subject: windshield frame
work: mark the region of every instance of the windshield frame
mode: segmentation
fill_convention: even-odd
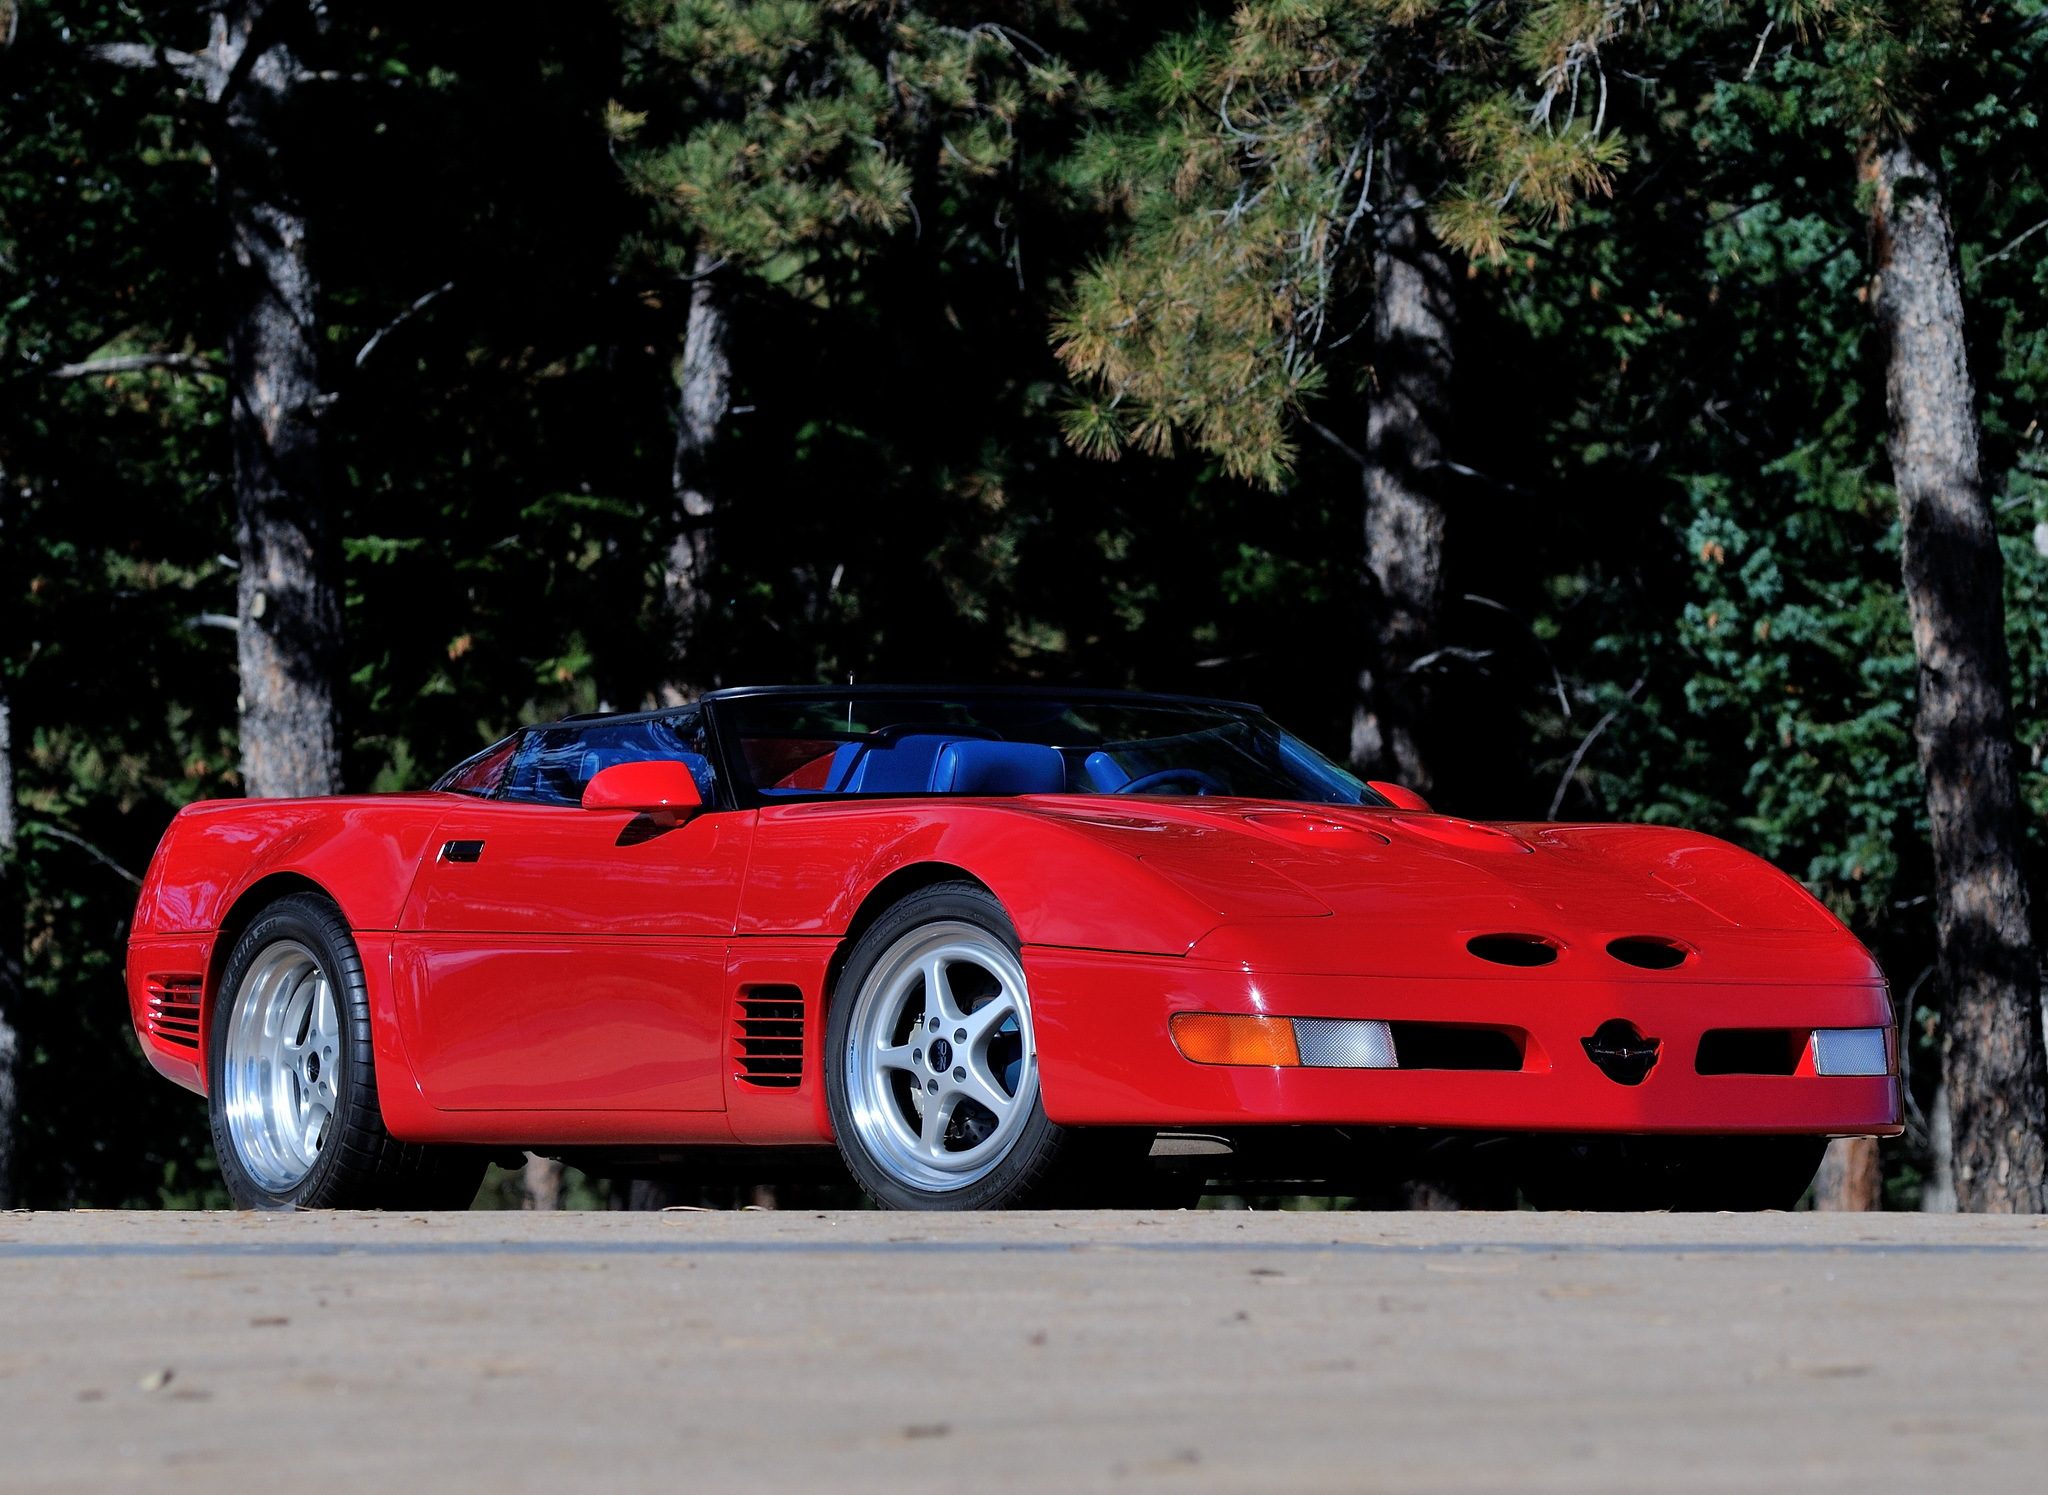
[[[765,791],[755,785],[741,749],[736,713],[743,703],[768,697],[831,704],[881,700],[1053,700],[1127,707],[1174,706],[1212,710],[1299,745],[1318,760],[1361,784],[1363,796],[1355,807],[1387,808],[1390,804],[1372,788],[1276,722],[1256,705],[1240,701],[1188,695],[1049,686],[876,685],[872,686],[780,686],[730,689],[709,693],[698,699],[708,714],[709,735],[724,790],[731,804],[743,809],[827,803],[847,805],[908,800],[941,800],[954,797],[923,791]],[[1072,790],[1067,794],[1092,800],[1120,797]],[[1129,797],[1135,801],[1203,797],[1161,795]],[[1328,800],[1272,800],[1289,804],[1339,804]]]

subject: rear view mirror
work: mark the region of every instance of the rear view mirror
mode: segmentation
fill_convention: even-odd
[[[1367,786],[1389,802],[1392,807],[1404,810],[1428,812],[1433,808],[1422,795],[1400,784],[1386,781],[1369,781]]]
[[[615,765],[600,771],[588,782],[580,801],[584,810],[630,811],[672,824],[702,807],[702,798],[689,766],[676,761],[645,761]]]

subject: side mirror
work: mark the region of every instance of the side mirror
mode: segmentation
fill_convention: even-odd
[[[1412,811],[1431,812],[1432,808],[1422,795],[1400,784],[1384,781],[1369,781],[1367,786],[1389,802],[1393,808]]]
[[[702,798],[689,766],[676,761],[646,761],[614,765],[599,772],[588,782],[580,801],[584,810],[628,811],[644,815],[672,825],[702,807]]]

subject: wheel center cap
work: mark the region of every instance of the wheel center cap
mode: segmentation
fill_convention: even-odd
[[[952,1047],[949,1041],[943,1038],[932,1040],[928,1053],[929,1066],[935,1071],[944,1071],[952,1065]]]
[[[320,1060],[318,1054],[312,1054],[307,1057],[306,1070],[306,1076],[309,1082],[317,1082],[320,1075]]]

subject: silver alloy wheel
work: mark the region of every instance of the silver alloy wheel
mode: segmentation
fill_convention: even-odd
[[[867,1156],[899,1184],[933,1193],[958,1190],[986,1176],[1006,1157],[1033,1111],[1038,1085],[1028,994],[1021,963],[1005,942],[976,924],[942,920],[913,929],[884,952],[855,996],[843,1061],[849,1117]]]
[[[239,1163],[262,1189],[283,1193],[300,1183],[316,1163],[338,1108],[339,1014],[333,987],[315,955],[298,941],[282,940],[263,948],[233,996],[223,1054],[223,1071],[218,1077],[225,1123]]]

